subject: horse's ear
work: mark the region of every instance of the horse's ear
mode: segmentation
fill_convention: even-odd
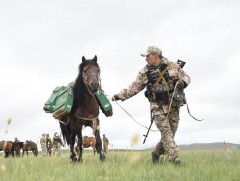
[[[95,55],[93,59],[93,60],[96,64],[97,60],[97,56]]]
[[[82,62],[85,62],[86,60],[84,56],[82,56]]]

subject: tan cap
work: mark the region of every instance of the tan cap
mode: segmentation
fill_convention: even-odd
[[[145,57],[150,54],[154,53],[155,54],[162,55],[162,53],[161,49],[157,48],[159,47],[153,46],[149,46],[146,51],[145,53],[139,54],[144,57]]]

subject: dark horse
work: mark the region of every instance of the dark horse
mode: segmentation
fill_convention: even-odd
[[[20,141],[17,142],[13,142],[14,146],[14,150],[17,157],[20,157],[21,150],[23,149],[24,142],[18,142]]]
[[[83,55],[82,62],[79,66],[79,73],[73,86],[73,93],[74,97],[73,106],[70,114],[63,116],[59,121],[64,140],[67,141],[67,144],[70,145],[70,160],[74,162],[76,161],[81,162],[82,160],[83,145],[82,136],[82,130],[83,126],[90,126],[93,130],[93,132],[96,138],[96,149],[98,154],[100,154],[100,160],[103,161],[105,160],[105,156],[102,147],[102,141],[100,136],[99,115],[99,105],[95,95],[96,91],[101,91],[100,78],[100,68],[97,62],[97,55],[92,59],[88,60],[87,61]],[[77,136],[78,140],[77,145],[80,148],[78,158],[74,151],[75,138]],[[105,116],[111,116],[112,112],[109,114]]]
[[[22,158],[24,156],[24,152],[26,152],[27,153],[27,157],[28,155],[28,151],[32,151],[35,157],[36,156],[38,155],[38,151],[37,144],[34,142],[30,140],[31,141],[25,140],[27,141],[23,143],[22,148]],[[20,141],[19,143],[21,143]]]
[[[5,158],[9,157],[11,154],[13,158],[14,156],[14,146],[12,141],[0,141],[0,151],[4,151],[5,155]]]

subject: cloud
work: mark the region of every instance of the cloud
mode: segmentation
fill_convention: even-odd
[[[238,72],[240,54],[238,50],[240,25],[238,18],[240,14],[238,1],[191,1],[185,0],[180,2],[151,0],[142,2],[136,1],[114,1],[104,0],[99,2],[91,1],[38,1],[1,1],[0,6],[0,43],[1,55],[0,77],[1,95],[0,134],[2,138],[12,140],[16,137],[23,140],[30,139],[37,141],[42,133],[49,133],[60,132],[59,124],[51,115],[44,112],[42,108],[56,86],[65,85],[74,80],[78,73],[78,67],[81,62],[81,57],[91,58],[97,55],[101,71],[102,84],[105,91],[110,97],[129,85],[136,77],[138,72],[147,63],[139,54],[146,50],[148,45],[157,45],[163,50],[163,54],[172,61],[181,59],[187,62],[184,70],[191,76],[192,82],[186,90],[187,99],[192,114],[198,118],[204,118],[204,122],[196,122],[188,114],[185,107],[181,108],[181,119],[176,138],[177,143],[183,144],[197,142],[230,141],[239,143],[237,136],[239,132],[239,98],[238,94],[240,87],[238,79]],[[106,118],[101,113],[101,133],[105,133],[115,147],[131,147],[131,141],[134,135],[139,135],[139,142],[134,146],[142,148],[154,146],[160,139],[160,132],[151,132],[145,145],[142,144],[143,136],[147,130],[135,122],[120,108],[113,102],[114,117]],[[120,103],[138,122],[148,127],[150,123],[149,103],[142,92],[130,99]],[[12,124],[8,126],[9,134],[4,134],[6,126],[6,120],[12,116]],[[155,124],[152,129],[156,129]]]

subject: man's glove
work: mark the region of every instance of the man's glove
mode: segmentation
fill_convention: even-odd
[[[176,86],[180,89],[183,89],[187,87],[187,84],[182,80],[180,81],[178,81],[178,85]]]
[[[147,75],[148,81],[150,83],[155,84],[160,75],[159,70],[158,69],[154,69],[154,70],[149,71]]]
[[[121,99],[117,96],[119,95],[114,95],[113,94],[112,101],[117,101]]]

